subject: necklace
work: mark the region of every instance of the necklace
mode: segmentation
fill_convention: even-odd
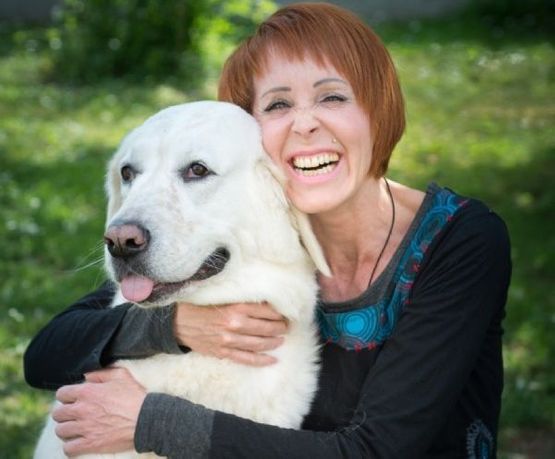
[[[392,212],[392,217],[390,227],[384,244],[378,256],[377,260],[371,273],[370,279],[367,286],[370,286],[374,277],[376,270],[381,259],[390,240],[394,226],[395,222],[395,204],[391,190],[388,181],[384,176],[384,179],[391,204]]]

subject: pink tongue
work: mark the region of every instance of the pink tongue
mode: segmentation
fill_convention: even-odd
[[[154,285],[152,280],[142,276],[133,275],[126,277],[122,280],[120,285],[123,296],[128,300],[134,302],[141,302],[148,298],[152,292]]]

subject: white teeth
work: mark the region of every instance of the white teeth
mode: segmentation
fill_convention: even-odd
[[[325,153],[312,156],[302,156],[293,158],[293,164],[296,169],[304,175],[311,176],[326,173],[333,169],[333,163],[339,162],[339,155],[336,153]]]
[[[315,169],[306,169],[296,168],[296,171],[302,175],[307,176],[313,176],[325,174],[330,172],[334,169],[335,165],[333,164],[329,164],[325,166]]]
[[[315,176],[316,175],[323,174],[331,172],[331,170],[335,167],[332,165],[328,165],[324,167],[324,168],[313,171]]]

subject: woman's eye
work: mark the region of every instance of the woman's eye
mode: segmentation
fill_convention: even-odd
[[[122,179],[124,183],[129,183],[134,180],[136,176],[136,172],[131,166],[127,165],[126,165],[121,168],[120,173]]]
[[[184,180],[191,180],[200,179],[210,175],[212,175],[212,173],[203,163],[199,162],[193,162],[182,172],[182,176]]]
[[[272,111],[285,109],[290,107],[290,104],[287,102],[282,100],[278,100],[273,102],[272,102],[263,110],[266,112],[270,112]]]
[[[346,99],[347,101],[346,97],[339,95],[335,94],[331,94],[326,96],[322,99],[322,102],[344,102]]]

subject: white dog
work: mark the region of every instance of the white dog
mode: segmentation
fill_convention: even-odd
[[[323,254],[310,228],[307,217],[292,209],[285,198],[279,173],[263,151],[258,125],[252,117],[234,105],[218,102],[195,102],[165,109],[149,119],[125,138],[109,166],[107,185],[109,200],[106,236],[106,265],[111,278],[120,284],[120,292],[113,304],[132,301],[144,307],[159,306],[181,301],[202,305],[267,301],[290,321],[283,345],[271,352],[279,362],[265,368],[256,368],[191,352],[181,355],[158,355],[144,360],[118,361],[116,365],[126,367],[147,390],[177,395],[208,407],[277,426],[298,428],[310,405],[317,383],[317,340],[313,317],[317,294],[315,267],[325,274],[329,273]],[[50,419],[38,445],[34,458],[46,459],[63,458],[62,445],[54,433],[55,423]],[[138,458],[136,452],[88,457]]]

